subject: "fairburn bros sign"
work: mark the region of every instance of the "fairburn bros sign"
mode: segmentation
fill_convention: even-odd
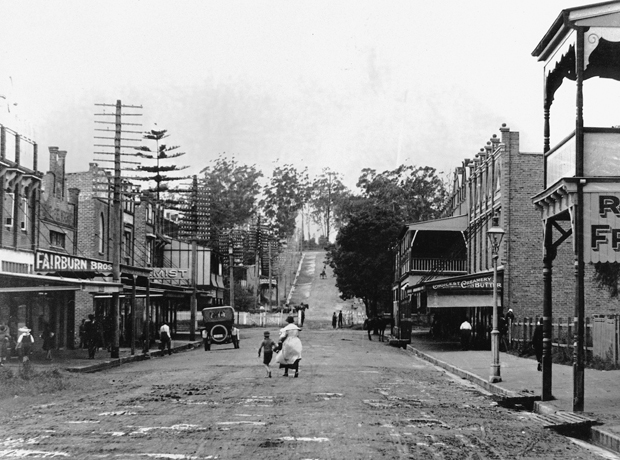
[[[112,264],[108,262],[99,260],[80,257],[65,254],[61,254],[48,251],[39,250],[35,252],[35,272],[91,272],[106,273],[112,271]]]

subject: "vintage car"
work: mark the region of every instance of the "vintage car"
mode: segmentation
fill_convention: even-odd
[[[212,344],[223,344],[232,343],[235,348],[239,348],[239,344],[240,336],[238,328],[234,327],[235,311],[231,306],[215,306],[202,309],[203,323],[202,335],[205,351],[210,350]]]

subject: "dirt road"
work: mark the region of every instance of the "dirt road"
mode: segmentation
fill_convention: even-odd
[[[308,327],[301,334],[304,348],[299,378],[282,378],[280,370],[273,369],[273,378],[267,378],[257,355],[263,329],[243,329],[240,350],[229,346],[214,346],[209,353],[200,349],[136,363],[94,374],[72,375],[72,390],[30,399],[14,398],[0,402],[0,458],[155,459],[492,459],[503,458],[590,459],[594,454],[541,427],[529,413],[512,411],[498,406],[489,395],[398,348],[367,339],[365,331],[345,329],[333,330],[329,327]],[[319,311],[330,299],[317,300],[310,296],[307,301]],[[314,321],[321,322],[317,312]]]

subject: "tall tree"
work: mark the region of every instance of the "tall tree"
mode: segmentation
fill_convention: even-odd
[[[309,199],[309,181],[306,169],[299,171],[292,165],[286,164],[282,166],[276,166],[268,183],[263,190],[264,197],[260,204],[264,211],[265,216],[270,220],[277,231],[280,238],[288,238],[292,236],[296,227],[296,219],[299,212],[303,206]]]
[[[410,165],[402,165],[392,171],[386,171],[379,174],[373,169],[364,168],[356,186],[363,190],[363,195],[379,205],[390,207],[401,216],[404,222],[412,222],[429,220],[439,217],[447,196],[447,192],[444,182],[437,174],[436,170],[431,167],[418,167]]]
[[[393,280],[393,248],[402,224],[399,216],[392,209],[368,201],[358,202],[347,223],[341,227],[334,244],[329,246],[327,256],[328,261],[336,276],[336,284],[343,300],[354,298],[362,299],[366,307],[366,313],[370,317],[386,309],[390,302],[391,284]]]
[[[342,203],[344,199],[348,196],[349,192],[343,183],[339,173],[332,171],[328,168],[324,168],[322,174],[313,181],[311,188],[311,196],[312,218],[314,222],[321,228],[328,241],[330,240],[330,231],[339,229],[341,223]]]
[[[336,239],[336,243],[328,248],[328,260],[334,270],[337,285],[343,299],[357,297],[363,299],[370,317],[390,304],[391,284],[393,280],[394,255],[393,251],[401,226],[406,222],[422,221],[439,217],[446,193],[443,181],[439,178],[433,168],[426,167],[402,166],[392,171],[386,171],[380,174],[371,169],[363,169],[357,185],[362,190],[362,194],[349,196],[342,204],[343,224]]]
[[[234,157],[228,158],[221,154],[212,164],[201,171],[204,175],[199,187],[205,187],[209,192],[211,225],[213,229],[220,231],[247,224],[256,213],[258,196],[260,192],[260,185],[258,181],[263,174],[255,165],[239,164]]]
[[[168,161],[186,154],[178,151],[179,146],[171,146],[161,142],[168,137],[167,130],[151,130],[144,133],[143,138],[155,142],[155,148],[153,151],[149,146],[145,145],[134,147],[138,152],[137,155],[144,159],[151,160],[150,164],[144,164],[140,165],[135,169],[139,172],[146,173],[146,175],[135,179],[152,182],[155,185],[146,190],[153,193],[158,202],[165,201],[166,197],[171,199],[171,193],[178,190],[170,189],[169,182],[178,181],[189,177],[173,175],[173,173],[183,170],[190,166],[181,166],[175,163],[164,163]]]

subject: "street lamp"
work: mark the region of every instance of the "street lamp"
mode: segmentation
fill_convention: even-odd
[[[487,236],[491,246],[493,265],[493,328],[491,334],[491,344],[493,360],[491,365],[489,382],[494,383],[502,381],[500,373],[499,344],[498,315],[498,301],[497,284],[498,258],[499,250],[505,231],[499,225],[499,217],[494,215],[492,221],[492,227],[487,230]]]

